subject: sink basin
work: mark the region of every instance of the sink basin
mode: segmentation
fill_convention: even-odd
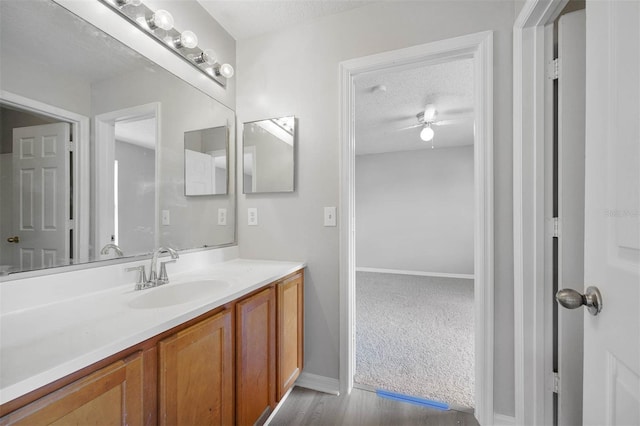
[[[167,284],[159,287],[141,291],[141,295],[133,299],[129,303],[129,307],[140,309],[148,309],[166,307],[195,301],[199,299],[210,297],[230,287],[230,283],[222,280],[199,280],[193,281]]]

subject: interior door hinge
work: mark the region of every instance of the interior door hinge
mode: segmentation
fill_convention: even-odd
[[[74,230],[75,224],[75,220],[71,219],[69,220],[68,221],[68,229],[72,230],[73,228]]]
[[[560,234],[560,226],[559,219],[558,217],[554,217],[553,220],[553,235],[551,235],[555,238],[559,238]]]
[[[559,375],[557,372],[553,372],[553,393],[559,394],[560,379]]]
[[[549,80],[555,80],[559,78],[559,58],[556,58],[548,62],[548,72],[547,72]]]
[[[75,151],[75,143],[72,141],[71,140],[68,144],[68,151],[71,152]]]

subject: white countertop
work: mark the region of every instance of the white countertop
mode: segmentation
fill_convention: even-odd
[[[151,308],[135,308],[130,306],[131,301],[157,289],[134,291],[132,283],[120,284],[46,304],[26,308],[23,302],[19,309],[7,309],[11,302],[6,300],[8,292],[3,293],[3,310],[0,319],[0,405],[143,341],[233,300],[304,267],[304,263],[239,259],[235,259],[174,273],[168,267],[171,283],[165,286],[177,286],[188,281],[217,279],[228,282],[229,286],[223,286],[201,298],[170,306]],[[119,265],[120,270],[130,265]]]

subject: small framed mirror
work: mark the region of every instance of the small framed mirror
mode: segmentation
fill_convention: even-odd
[[[184,132],[184,158],[185,180],[185,196],[219,195],[228,193],[228,128],[225,126],[215,127]]]
[[[243,193],[248,194],[255,193],[294,192],[294,155],[296,139],[296,118],[292,116],[283,117],[244,123],[243,128]]]

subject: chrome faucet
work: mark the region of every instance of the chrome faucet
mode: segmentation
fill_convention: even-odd
[[[105,255],[109,254],[110,249],[113,249],[118,257],[122,257],[123,256],[123,252],[118,245],[112,243],[108,243],[101,249],[100,253],[101,255]]]
[[[169,247],[162,247],[154,251],[152,258],[147,281],[147,287],[153,287],[164,284],[168,283],[169,279],[166,272],[166,263],[171,263],[176,261],[179,257],[178,253],[173,249]],[[163,253],[169,253],[172,260],[163,262],[161,262],[160,274],[158,277],[157,270],[157,263],[159,255]]]

